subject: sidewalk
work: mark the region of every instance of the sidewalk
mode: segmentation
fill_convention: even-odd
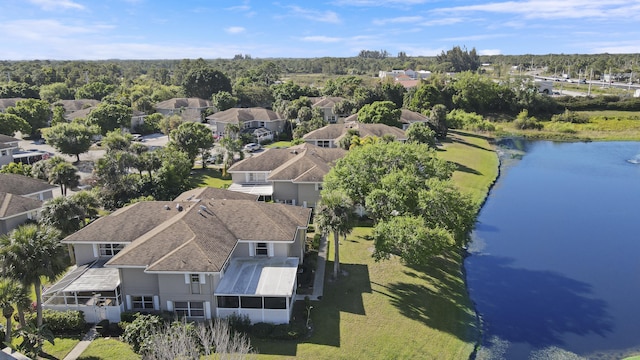
[[[98,335],[94,325],[85,335],[82,339],[63,360],[76,360],[86,349],[89,345]]]
[[[310,300],[318,301],[322,299],[323,293],[325,274],[325,269],[327,256],[328,246],[326,236],[322,236],[320,242],[317,260],[317,267],[315,273],[313,289],[313,293],[310,295],[296,294],[296,300],[304,300],[307,295]]]

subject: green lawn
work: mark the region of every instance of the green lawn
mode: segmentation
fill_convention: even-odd
[[[291,146],[291,141],[279,141],[263,146],[266,148],[287,148]]]
[[[367,239],[371,229],[361,225],[346,240],[341,242],[341,266],[349,275],[335,282],[326,280],[323,300],[313,304],[312,317],[315,326],[313,335],[308,339],[299,343],[291,342],[254,340],[253,344],[264,359],[294,358],[299,359],[408,359],[412,358],[429,359],[467,359],[472,352],[479,335],[474,311],[466,290],[461,269],[462,258],[459,254],[451,253],[435,260],[428,267],[416,268],[404,266],[396,258],[377,263],[371,257],[373,242]],[[485,138],[457,132],[438,154],[444,158],[459,164],[454,179],[460,187],[472,193],[475,199],[480,201],[497,175],[497,158]],[[326,279],[331,275],[333,263],[331,254],[326,269]],[[334,251],[330,245],[329,255]]]
[[[231,183],[231,176],[223,177],[219,169],[211,168],[202,169],[201,167],[197,167],[192,170],[192,174],[190,180],[191,188],[203,187],[205,186],[217,188],[224,188],[228,187]]]
[[[77,360],[117,360],[137,360],[141,358],[140,356],[133,352],[130,346],[116,339],[104,338],[95,339]]]

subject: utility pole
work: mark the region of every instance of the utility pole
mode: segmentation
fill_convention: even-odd
[[[587,95],[590,96],[591,94],[592,79],[593,75],[593,69],[592,67],[590,74],[589,82],[588,93]]]

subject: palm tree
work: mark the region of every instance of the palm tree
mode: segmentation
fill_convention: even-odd
[[[57,229],[30,224],[26,224],[19,227],[0,239],[0,256],[7,275],[27,286],[33,285],[36,297],[37,327],[42,326],[42,308],[41,277],[46,277],[49,281],[53,281],[67,269],[68,259],[65,247],[59,241],[60,233]]]
[[[11,322],[14,311],[14,305],[19,306],[23,304],[25,299],[30,303],[29,295],[27,292],[25,287],[20,283],[10,278],[2,277],[0,280],[0,307],[2,310],[2,314],[6,320],[5,344],[11,344],[11,333],[12,327]]]
[[[334,236],[334,264],[333,277],[337,278],[340,270],[339,257],[339,236],[342,235],[346,237],[353,227],[355,218],[355,214],[353,210],[353,203],[349,197],[343,192],[338,190],[334,190],[322,193],[320,201],[316,207],[314,221],[319,229],[326,233],[333,232]]]
[[[58,164],[51,168],[49,172],[48,179],[50,183],[59,184],[63,195],[66,196],[68,187],[73,187],[78,185],[80,177],[77,173],[77,170],[72,164],[65,162]]]

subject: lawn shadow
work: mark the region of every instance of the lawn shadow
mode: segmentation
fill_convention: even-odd
[[[478,337],[479,331],[475,315],[468,300],[459,262],[454,260],[459,256],[453,253],[431,259],[429,266],[412,266],[403,272],[405,276],[420,280],[419,282],[405,281],[400,281],[388,284],[380,293],[386,293],[390,300],[391,304],[395,306],[401,314],[413,320],[421,321],[428,327],[449,333],[466,342],[474,342]]]
[[[465,165],[458,163],[459,162],[449,161],[456,166],[456,171],[459,171],[476,175],[482,175],[482,173],[475,169],[469,167]]]
[[[563,345],[563,337],[569,334],[581,336],[592,334],[603,336],[612,331],[613,327],[612,319],[607,310],[607,303],[600,299],[593,298],[592,290],[590,285],[550,271],[537,271],[512,267],[513,260],[507,258],[485,255],[472,255],[467,260],[469,290],[476,305],[477,310],[485,320],[485,340],[495,336],[510,342],[528,343],[536,348],[543,348]]]

